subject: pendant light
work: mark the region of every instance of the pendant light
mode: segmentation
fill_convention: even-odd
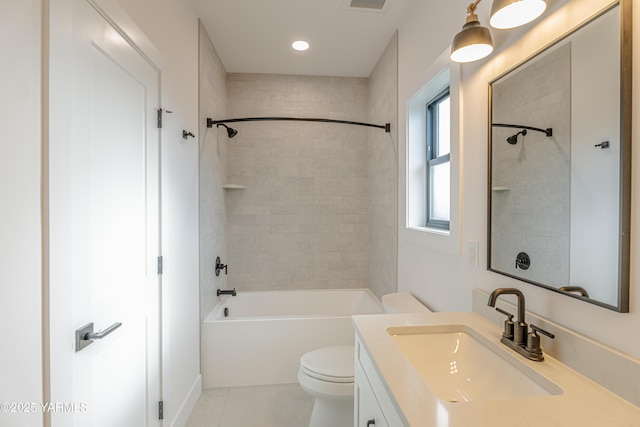
[[[540,16],[545,10],[547,6],[545,0],[494,0],[492,5],[491,12],[490,25],[495,28],[500,29],[508,29],[518,27],[534,20]]]
[[[454,61],[462,63],[471,62],[481,59],[489,55],[493,50],[493,45],[491,35],[489,29],[481,25],[475,12],[477,5],[481,0],[478,0],[468,6],[467,11],[468,15],[465,23],[461,30],[455,37],[452,45],[450,58]]]

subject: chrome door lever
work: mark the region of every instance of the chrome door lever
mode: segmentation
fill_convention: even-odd
[[[107,328],[98,332],[94,332],[94,326],[93,321],[76,330],[75,332],[76,338],[75,343],[76,341],[75,350],[76,352],[80,351],[92,343],[97,339],[102,339],[123,325],[121,322],[115,323]]]
[[[115,323],[106,329],[98,332],[88,332],[84,335],[83,340],[90,340],[101,339],[103,338],[121,326],[123,324],[120,322],[116,323]]]

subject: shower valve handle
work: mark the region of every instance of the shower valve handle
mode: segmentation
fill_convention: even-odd
[[[220,271],[224,269],[225,275],[229,274],[228,273],[228,265],[223,264],[222,265],[221,260],[219,256],[216,259],[215,271],[215,275],[218,276],[220,275]]]

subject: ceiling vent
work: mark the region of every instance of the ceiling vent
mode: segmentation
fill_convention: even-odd
[[[375,11],[380,12],[385,11],[388,7],[392,0],[343,0],[343,6],[347,9],[353,10],[370,11]]]

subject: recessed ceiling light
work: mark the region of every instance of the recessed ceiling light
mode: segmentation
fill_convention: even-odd
[[[294,49],[300,51],[304,51],[308,49],[309,48],[309,44],[308,42],[299,40],[301,41],[296,41],[292,43],[293,50]]]

